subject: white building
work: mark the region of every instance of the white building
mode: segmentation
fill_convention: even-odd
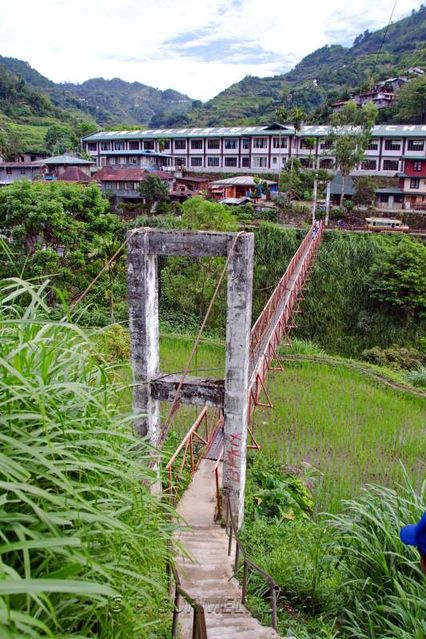
[[[173,170],[185,167],[191,172],[216,173],[278,173],[284,164],[292,157],[300,158],[304,165],[320,168],[335,168],[331,144],[326,138],[330,127],[315,125],[304,126],[296,135],[293,126],[273,124],[268,126],[168,129],[158,129],[142,131],[116,131],[96,133],[83,138],[83,149],[90,154],[98,167],[109,166],[129,166],[154,169]],[[426,125],[384,125],[375,126],[372,133],[371,142],[364,159],[357,169],[362,174],[379,174],[392,176],[404,171],[406,158],[426,158]]]

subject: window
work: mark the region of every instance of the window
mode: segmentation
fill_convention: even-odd
[[[388,139],[386,140],[385,141],[385,150],[398,151],[402,150],[401,149],[401,141],[399,140]]]
[[[253,147],[256,148],[263,148],[261,149],[267,148],[268,144],[268,142],[267,138],[254,138],[253,143]]]
[[[379,140],[377,139],[371,139],[367,147],[367,150],[378,150],[379,142]]]
[[[377,166],[377,164],[376,160],[372,160],[368,159],[369,160],[364,160],[361,164],[362,171],[363,170],[376,170]]]
[[[399,169],[399,162],[395,160],[384,160],[383,163],[383,170],[388,171],[398,171]]]
[[[132,150],[138,150],[139,148],[139,141],[129,141],[129,149]]]
[[[20,169],[20,174],[22,175],[26,175],[26,170],[24,169]]]
[[[287,138],[283,137],[279,138],[280,137],[274,137],[273,140],[273,148],[276,149],[283,148],[287,148],[287,144],[288,142]]]
[[[242,141],[242,149],[246,149],[246,150],[250,148],[250,139],[248,138],[243,138]]]
[[[115,142],[114,145],[114,150],[124,150],[125,146],[124,142]]]
[[[220,158],[218,157],[208,157],[207,160],[207,166],[210,167],[219,167],[220,165]]]
[[[175,140],[175,149],[185,150],[186,148],[186,140]]]
[[[334,163],[333,159],[329,158],[325,158],[327,159],[321,159],[319,163],[319,167],[321,168],[328,169],[332,169],[334,165]]]
[[[333,146],[333,142],[330,140],[322,140],[320,143],[320,149],[323,150],[330,150]]]
[[[162,151],[170,148],[170,140],[166,139],[161,139],[159,140],[158,140],[160,151]]]
[[[225,167],[237,167],[237,158],[233,157],[226,157],[224,163]]]
[[[420,185],[420,179],[418,178],[411,178],[410,183],[410,189],[419,189]]]
[[[410,140],[412,139],[408,140],[408,148],[407,146],[408,151],[417,151],[417,152],[421,151],[421,153],[424,149],[424,141],[422,140]]]
[[[93,142],[89,142],[87,146],[89,151],[96,151],[97,149],[97,143]]]
[[[185,166],[186,164],[186,158],[182,157],[176,157],[175,160],[175,165],[178,166]]]
[[[413,165],[413,170],[417,172],[423,171],[422,170],[422,162],[414,162]]]
[[[256,168],[266,168],[268,165],[268,159],[269,158],[261,156],[263,157],[254,157],[253,160],[253,166]]]
[[[224,148],[226,149],[230,149],[235,150],[237,147],[237,140],[235,139],[226,139],[224,143]]]
[[[198,167],[202,166],[203,162],[203,159],[200,157],[192,157],[191,160],[191,166]]]
[[[108,142],[102,142],[101,145],[101,149],[102,151],[106,151],[110,150],[110,143]]]
[[[191,149],[197,149],[199,150],[203,148],[203,141],[201,140],[195,139],[197,140],[191,140]]]
[[[144,149],[147,150],[154,150],[154,141],[152,140],[147,140],[149,141],[144,141]]]
[[[6,167],[6,173],[7,175],[11,175],[12,174],[12,170],[11,167]]]
[[[250,166],[250,158],[246,157],[243,157],[242,160],[242,167],[245,168],[249,168]]]
[[[277,164],[277,157],[273,157],[272,160],[272,162],[273,164]]]
[[[130,158],[130,164],[134,164],[134,165],[138,164],[138,158],[133,156],[131,157]]]
[[[114,185],[110,182],[105,182],[104,185],[105,190],[112,190],[113,186]]]
[[[207,141],[207,145],[208,149],[220,149],[220,140],[218,139],[210,139]]]

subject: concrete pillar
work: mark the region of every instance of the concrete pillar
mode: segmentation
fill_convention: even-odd
[[[331,185],[330,180],[327,184],[326,191],[326,207],[325,226],[329,225],[328,224],[329,219],[330,201],[331,189]]]
[[[133,377],[133,409],[135,414],[140,415],[135,422],[136,432],[142,437],[147,437],[150,443],[155,445],[158,439],[160,419],[159,401],[152,398],[149,383],[151,379],[158,376],[159,370],[159,328],[158,305],[158,275],[157,256],[148,254],[148,233],[134,234],[128,242],[127,262],[129,318],[130,324],[131,357]]]
[[[238,528],[243,523],[246,470],[246,454],[248,410],[249,353],[252,304],[254,238],[252,234],[244,234],[237,241],[228,266],[227,314],[226,339],[227,344],[224,405],[224,431],[225,435],[224,448],[223,487],[230,497],[232,509]]]

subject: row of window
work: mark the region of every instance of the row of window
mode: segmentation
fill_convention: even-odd
[[[189,148],[193,150],[199,150],[203,149],[203,139],[192,139],[188,141],[185,139],[176,139],[173,147],[177,150],[186,150],[189,141]],[[128,141],[128,150],[155,150],[155,145],[154,140],[139,141]],[[123,150],[127,147],[124,141],[117,141],[113,142],[101,142],[100,147],[101,151],[117,150]],[[425,147],[425,140],[408,139],[407,144],[407,151],[423,152]],[[385,151],[401,151],[402,147],[402,140],[398,139],[386,139],[384,145]],[[272,149],[288,148],[288,137],[272,137]],[[269,138],[265,137],[253,138],[253,148],[258,149],[267,149],[269,144]],[[239,138],[228,138],[223,141],[223,149],[232,150],[238,148]],[[217,150],[221,148],[221,139],[207,139],[206,144],[207,149],[212,150]],[[312,150],[312,143],[307,139],[301,138],[300,145],[300,149]],[[332,142],[328,140],[324,140],[320,142],[320,150],[329,150],[332,146]],[[378,150],[379,146],[379,139],[372,139],[367,150]],[[250,149],[250,138],[241,138],[241,149]],[[160,150],[166,150],[170,149],[170,140],[162,140],[159,144]],[[88,142],[87,147],[89,151],[97,151],[97,142]]]

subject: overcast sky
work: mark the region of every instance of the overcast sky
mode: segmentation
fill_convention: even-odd
[[[198,99],[207,100],[246,75],[268,76],[288,71],[305,55],[326,44],[351,44],[355,36],[366,29],[374,30],[387,25],[395,0],[15,0],[0,0],[0,54],[25,60],[53,81],[81,82],[91,77],[120,78],[129,81],[138,81],[160,89],[173,88]],[[394,19],[407,15],[421,3],[408,0],[397,0]]]

